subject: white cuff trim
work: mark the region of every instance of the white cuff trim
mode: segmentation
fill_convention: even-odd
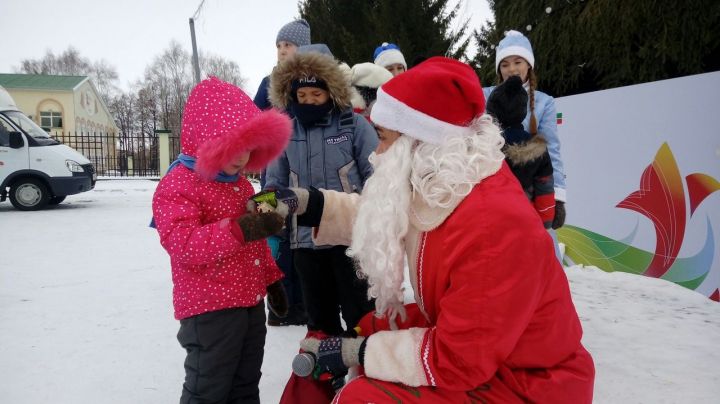
[[[413,387],[429,385],[423,367],[421,355],[422,344],[427,328],[412,328],[407,330],[389,331],[380,331],[370,336],[367,341],[364,360],[365,373],[369,377],[392,382],[398,382]]]

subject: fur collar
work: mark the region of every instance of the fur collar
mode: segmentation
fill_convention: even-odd
[[[542,136],[536,135],[526,142],[514,144],[506,144],[503,151],[508,159],[513,163],[517,165],[521,165],[526,164],[539,158],[547,151],[547,142]]]
[[[350,97],[350,82],[339,66],[337,60],[329,56],[315,52],[296,54],[291,58],[279,64],[274,70],[270,77],[269,97],[272,105],[286,111],[292,99],[291,94],[291,84],[293,80],[303,77],[316,76],[326,82],[330,96],[337,109],[344,109],[351,106]]]
[[[410,224],[417,229],[421,231],[430,231],[441,225],[460,203],[465,198],[460,198],[453,202],[452,206],[446,208],[438,207],[430,207],[417,192],[413,191],[410,207],[409,218]]]

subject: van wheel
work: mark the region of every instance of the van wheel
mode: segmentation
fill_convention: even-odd
[[[55,196],[51,198],[50,199],[48,203],[50,205],[57,205],[64,201],[66,198],[66,196]]]
[[[50,195],[46,186],[42,181],[31,178],[17,180],[11,187],[9,197],[12,204],[16,209],[26,211],[38,210],[44,208],[48,203],[50,199]]]

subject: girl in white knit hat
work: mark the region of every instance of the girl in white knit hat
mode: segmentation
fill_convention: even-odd
[[[555,215],[552,225],[553,230],[563,226],[565,219],[565,205],[566,198],[565,173],[560,151],[560,143],[557,132],[557,115],[553,96],[537,90],[537,80],[534,55],[531,44],[528,38],[518,31],[511,30],[507,32],[496,48],[496,71],[498,78],[498,84],[503,82],[511,76],[518,76],[522,79],[525,88],[528,93],[528,112],[523,122],[524,128],[533,135],[541,134],[547,142],[547,148],[550,155],[553,169],[554,190],[556,203],[555,210]],[[484,88],[485,97],[488,99],[495,87]],[[550,231],[551,234],[556,241],[556,254],[559,256],[555,231]]]

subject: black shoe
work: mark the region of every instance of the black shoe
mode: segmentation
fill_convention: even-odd
[[[298,305],[294,306],[291,306],[289,310],[289,314],[283,318],[277,317],[271,310],[268,314],[267,326],[287,326],[291,325],[298,326],[303,326],[307,324],[308,320],[307,313],[302,305]]]
[[[303,305],[300,304],[290,307],[288,315],[286,319],[289,324],[292,325],[302,326],[307,324],[308,320],[307,314]]]
[[[289,316],[287,316],[283,318],[281,318],[277,316],[271,311],[269,311],[268,314],[267,325],[270,326],[286,326],[290,325],[288,321]]]

